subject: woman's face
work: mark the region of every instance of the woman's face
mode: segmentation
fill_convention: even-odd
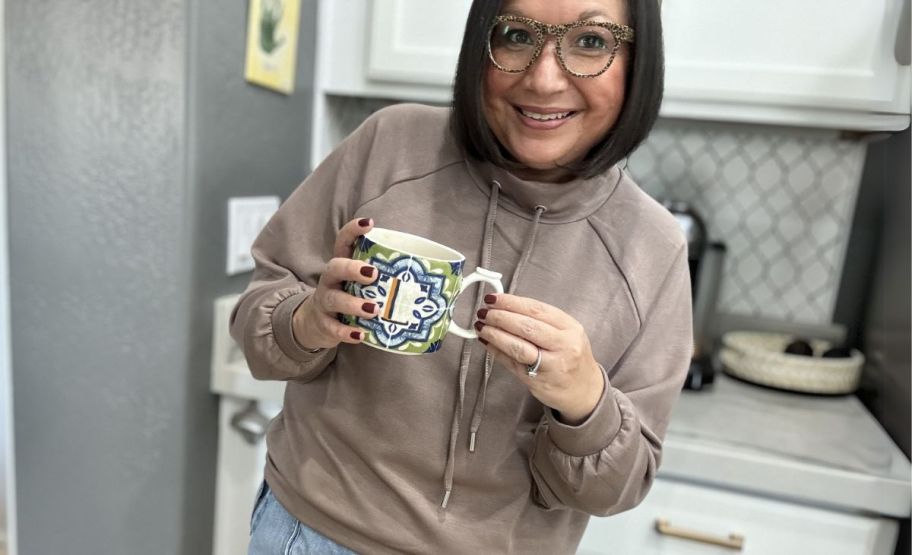
[[[534,171],[530,175],[542,180],[559,180],[567,174],[558,167],[580,160],[613,127],[623,105],[628,57],[628,47],[622,45],[608,70],[595,78],[582,78],[573,76],[563,70],[557,56],[554,36],[547,36],[544,49],[534,64],[523,73],[513,74],[500,71],[489,60],[484,82],[484,109],[487,122],[500,143],[522,164]],[[629,25],[625,0],[505,0],[500,14],[524,16],[551,25],[565,24],[584,19]],[[567,116],[556,121],[540,122],[541,115],[569,112]]]

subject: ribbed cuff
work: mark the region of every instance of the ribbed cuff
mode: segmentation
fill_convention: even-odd
[[[305,290],[283,299],[273,310],[271,321],[276,342],[282,351],[290,358],[298,362],[309,362],[322,355],[327,350],[323,349],[315,352],[303,348],[294,337],[293,328],[293,315],[295,311],[310,295],[311,291]]]
[[[605,383],[602,395],[593,411],[585,421],[575,426],[570,425],[560,422],[549,407],[546,411],[549,437],[556,447],[569,455],[582,457],[599,452],[610,444],[620,429],[622,419],[620,410],[609,383],[605,370],[600,365]]]

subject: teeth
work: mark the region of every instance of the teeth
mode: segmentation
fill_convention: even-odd
[[[548,121],[566,118],[572,113],[570,111],[566,112],[546,114],[542,114],[536,113],[521,109],[521,113],[525,116],[539,121]]]

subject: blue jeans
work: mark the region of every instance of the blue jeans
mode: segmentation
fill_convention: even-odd
[[[251,519],[251,534],[248,555],[357,555],[352,551],[336,543],[303,524],[285,510],[275,497],[264,480],[256,499]]]

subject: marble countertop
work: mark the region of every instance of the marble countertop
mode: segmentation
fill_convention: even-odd
[[[851,511],[907,518],[912,510],[912,466],[875,419],[855,396],[821,397],[777,391],[738,381],[723,374],[716,377],[716,382],[705,391],[684,391],[675,407],[664,445],[659,477],[702,484]],[[285,383],[257,381],[250,375],[242,354],[228,334],[228,319],[237,297],[227,296],[216,300],[210,389],[217,394],[282,403]]]
[[[749,384],[721,374],[710,388],[704,391],[684,391],[674,410],[664,446],[664,456],[659,476],[704,483],[846,509],[907,518],[912,510],[912,465],[856,396],[824,397],[778,391]]]

